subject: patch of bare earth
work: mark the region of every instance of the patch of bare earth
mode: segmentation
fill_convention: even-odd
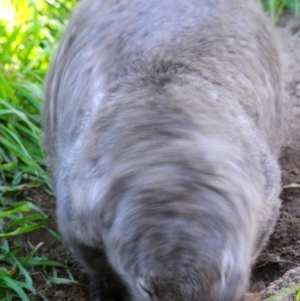
[[[300,188],[283,189],[281,197],[283,201],[281,212],[275,231],[270,240],[268,245],[256,262],[252,272],[251,291],[261,292],[261,296],[266,297],[277,291],[286,284],[300,281],[300,277],[295,277],[295,273],[290,272],[285,278],[281,278],[283,274],[293,268],[300,266]],[[277,29],[281,46],[284,54],[283,58],[285,69],[284,73],[287,107],[285,119],[285,142],[280,161],[282,168],[283,185],[295,182],[300,183],[300,21],[291,15],[285,15],[280,20]],[[36,289],[50,300],[63,301],[79,301],[88,300],[88,281],[81,268],[72,258],[67,250],[45,230],[31,233],[25,237],[25,244],[29,249],[41,242],[45,243],[37,251],[39,256],[43,256],[67,263],[70,267],[75,279],[79,281],[77,285],[50,285],[41,271],[34,275]],[[55,229],[55,200],[42,191],[30,191],[30,196],[36,204],[50,216],[51,221],[50,226]],[[29,296],[35,301],[43,299],[39,296]]]
[[[260,298],[266,298],[293,284],[300,282],[300,270],[296,268],[300,266],[300,188],[284,188],[281,195],[282,201],[282,206],[281,213],[274,232],[267,246],[258,259],[252,271],[252,290],[261,291]],[[277,28],[280,44],[283,54],[286,109],[285,118],[285,141],[280,160],[282,171],[282,180],[284,186],[293,183],[300,183],[300,20],[289,14],[285,14],[278,23]],[[295,300],[293,296],[282,300]]]

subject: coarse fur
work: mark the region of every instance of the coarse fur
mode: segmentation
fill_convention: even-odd
[[[94,300],[109,301],[236,301],[247,288],[251,265],[272,231],[279,211],[280,173],[277,160],[281,145],[282,103],[280,59],[272,27],[254,0],[83,0],[71,19],[53,61],[48,75],[43,115],[44,141],[57,198],[57,213],[59,229],[65,242],[86,269],[91,281],[91,296]]]

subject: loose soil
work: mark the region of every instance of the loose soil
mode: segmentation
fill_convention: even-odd
[[[285,70],[284,75],[287,107],[285,119],[285,142],[280,160],[282,168],[282,176],[283,186],[292,183],[300,183],[300,67],[300,21],[291,14],[285,14],[278,22],[277,29],[282,50]],[[258,259],[252,271],[251,286],[251,291],[260,291],[264,289],[272,282],[280,278],[287,271],[300,265],[300,188],[287,188],[282,191],[281,197],[283,201],[280,217],[275,230],[267,246]],[[34,275],[35,284],[38,291],[50,300],[63,301],[81,301],[88,300],[88,281],[82,270],[69,254],[68,250],[64,247],[45,230],[41,230],[28,234],[25,239],[25,245],[29,250],[41,242],[45,243],[38,250],[37,255],[68,263],[74,277],[78,281],[78,285],[50,285],[41,271]],[[50,227],[55,228],[55,200],[40,189],[28,192],[31,198],[50,218]],[[29,296],[35,301],[43,299],[39,296]]]

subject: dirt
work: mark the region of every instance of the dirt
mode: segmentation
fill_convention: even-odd
[[[274,232],[267,246],[258,259],[252,271],[252,289],[256,287],[260,290],[267,288],[261,295],[262,298],[270,296],[273,293],[278,291],[280,280],[288,284],[290,280],[289,273],[285,276],[284,281],[281,277],[288,271],[293,268],[300,266],[300,187],[296,188],[284,188],[281,194],[282,204],[281,213]],[[285,99],[286,102],[284,146],[282,150],[280,161],[282,169],[282,177],[283,187],[293,183],[300,183],[300,77],[300,20],[289,14],[285,14],[279,21],[277,25],[277,30],[283,55],[284,69]],[[286,285],[281,285],[283,289]]]
[[[261,297],[267,297],[291,283],[300,281],[300,270],[289,270],[300,266],[300,188],[284,188],[281,197],[283,202],[280,216],[274,232],[267,246],[258,259],[252,271],[251,285],[250,290],[257,293],[261,292]],[[278,22],[277,29],[283,54],[284,68],[284,78],[286,94],[285,141],[280,160],[282,168],[282,176],[283,186],[292,183],[300,183],[300,62],[300,20],[290,14],[286,14]],[[63,301],[79,301],[88,300],[88,281],[82,270],[72,258],[66,248],[45,230],[30,233],[25,240],[28,251],[42,241],[43,245],[38,250],[36,254],[67,263],[71,270],[74,278],[78,281],[78,285],[50,285],[42,272],[35,273],[33,277],[38,291],[50,300]],[[29,192],[31,198],[50,218],[50,227],[55,228],[55,199],[39,189]],[[39,295],[30,295],[31,300],[43,300]],[[296,273],[298,277],[290,276]],[[59,274],[62,278],[67,275]],[[294,277],[292,282],[290,277]],[[287,271],[289,272],[282,278]]]

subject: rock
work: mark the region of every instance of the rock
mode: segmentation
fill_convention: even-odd
[[[265,290],[261,292],[259,296],[259,300],[263,300],[267,298],[271,301],[271,297],[273,301],[294,301],[297,290],[300,290],[300,267],[297,267],[286,272],[282,277],[275,281],[270,284]]]

